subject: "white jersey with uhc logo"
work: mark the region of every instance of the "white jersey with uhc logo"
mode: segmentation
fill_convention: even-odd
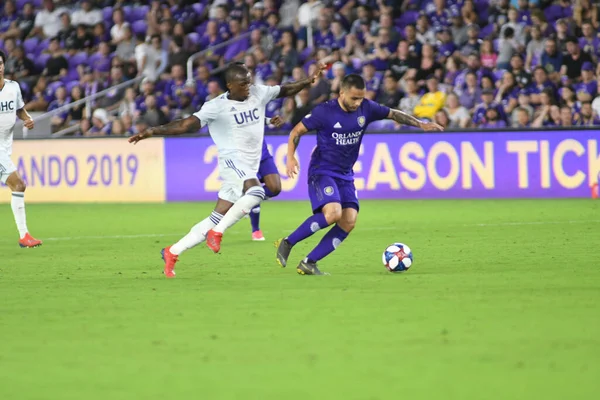
[[[16,114],[18,110],[24,107],[24,104],[19,84],[15,81],[9,80],[5,80],[5,85],[0,91],[0,152],[8,155],[12,155],[13,130],[17,116]]]
[[[266,105],[280,94],[280,86],[251,85],[249,98],[242,102],[229,99],[227,93],[205,103],[199,111],[194,114],[200,121],[202,126],[208,125],[209,132],[218,150],[219,170],[223,185],[218,197],[233,203],[242,196],[243,182],[256,177],[260,164],[265,125],[265,115]]]

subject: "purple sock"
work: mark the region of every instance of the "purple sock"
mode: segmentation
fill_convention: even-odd
[[[328,255],[332,252],[347,238],[348,235],[349,234],[336,224],[329,230],[315,248],[308,254],[307,258],[311,261],[316,262],[322,259]]]
[[[319,230],[324,228],[329,225],[327,222],[323,213],[317,213],[305,220],[293,233],[289,235],[286,239],[292,246],[301,241],[309,237]]]
[[[259,224],[260,218],[260,206],[255,206],[251,211],[249,217],[251,222],[252,228],[252,232],[256,232],[256,231],[260,230]]]

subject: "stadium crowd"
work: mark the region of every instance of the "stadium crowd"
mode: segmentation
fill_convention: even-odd
[[[188,115],[225,90],[219,71],[231,61],[243,61],[254,74],[255,82],[272,85],[305,78],[321,60],[331,67],[326,75],[294,98],[270,102],[268,116],[281,115],[286,130],[292,127],[317,104],[337,96],[342,76],[352,72],[360,72],[367,82],[367,97],[450,128],[557,127],[600,125],[600,44],[598,5],[589,0],[276,0],[153,1],[147,2],[102,1],[0,0],[0,47],[8,55],[5,77],[19,81],[29,111],[49,111],[139,76],[141,84],[112,90],[92,103],[91,111],[83,105],[52,117],[53,132],[77,124],[79,135],[126,135]],[[196,60],[194,82],[186,80],[186,62],[190,55],[202,50],[207,51]],[[397,129],[393,121],[382,121],[370,129]],[[230,40],[231,44],[213,47]]]

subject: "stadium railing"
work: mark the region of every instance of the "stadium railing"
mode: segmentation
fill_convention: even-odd
[[[69,111],[72,108],[84,104],[86,105],[86,113],[89,114],[92,107],[92,102],[105,96],[112,91],[129,87],[139,83],[144,78],[141,76],[135,78],[110,87],[101,91],[53,110],[40,114],[32,116],[36,125],[34,130],[30,131],[22,125],[20,121],[15,127],[14,137],[21,137],[26,139],[37,138],[60,137],[74,133],[79,129],[79,124],[73,125],[53,133],[52,132],[50,122],[53,116]],[[83,117],[88,118],[92,115],[86,115]]]
[[[240,40],[245,39],[250,37],[252,31],[248,31],[235,38],[226,41],[200,51],[190,56],[187,61],[187,83],[191,84],[195,83],[194,72],[194,62],[199,58],[205,55],[210,51],[218,50],[231,44],[235,43]],[[212,71],[211,70],[211,75],[215,74],[222,70],[222,68],[218,68]],[[263,33],[267,31],[264,29]]]

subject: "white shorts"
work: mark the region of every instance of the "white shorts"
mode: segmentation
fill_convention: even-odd
[[[9,155],[5,151],[0,151],[0,180],[2,183],[6,183],[6,181],[11,174],[17,170]]]
[[[222,186],[218,193],[218,197],[223,200],[234,203],[243,196],[243,190],[244,182],[250,179],[257,179],[258,166],[255,168],[250,167],[248,164],[240,161],[227,158],[219,158],[219,172],[222,182]]]

